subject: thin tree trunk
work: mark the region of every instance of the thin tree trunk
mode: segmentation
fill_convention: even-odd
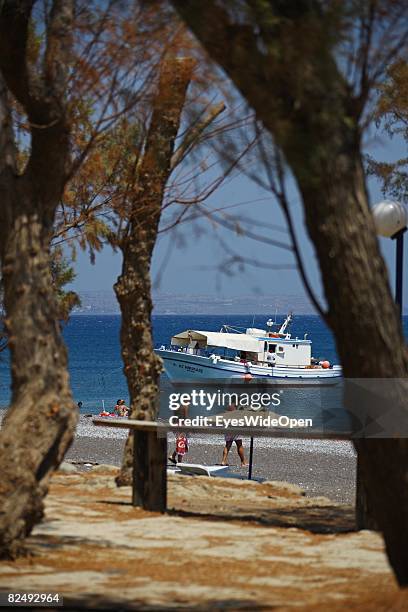
[[[121,245],[123,256],[122,272],[114,288],[120,305],[122,318],[121,335],[122,356],[130,395],[130,416],[137,419],[154,420],[157,412],[160,373],[162,369],[161,361],[153,351],[151,316],[152,309],[150,271],[151,259],[160,219],[164,190],[171,171],[171,162],[187,89],[191,78],[193,63],[191,59],[173,59],[163,61],[159,85],[153,104],[153,111],[143,157],[138,169],[130,217],[129,230]],[[132,477],[133,436],[129,436],[127,440],[120,474],[116,480],[119,485],[130,484]],[[155,455],[150,446],[154,443],[145,433],[137,432],[138,454]],[[140,501],[141,505],[150,506],[147,492]],[[161,441],[156,439],[158,454],[163,452]],[[148,475],[139,469],[138,474],[139,479],[145,479]],[[150,486],[143,483],[138,489],[146,491]],[[165,457],[161,469],[166,470]]]
[[[227,9],[227,4],[210,0],[202,6],[188,0],[173,0],[174,5],[213,58],[228,74],[282,150],[297,182],[303,201],[308,231],[316,249],[329,310],[327,320],[334,333],[345,376],[349,378],[386,378],[403,379],[408,376],[407,354],[399,316],[391,295],[386,269],[380,253],[368,201],[360,154],[361,146],[358,122],[362,100],[354,99],[350,88],[337,69],[328,28],[320,3],[301,3],[295,8],[279,2],[261,3],[244,2],[257,25],[234,19],[234,14]],[[401,585],[408,585],[408,439],[362,439],[355,442],[367,495],[368,506],[373,509],[374,517],[383,533],[390,562]],[[407,422],[406,406],[401,415]]]
[[[69,153],[69,134],[64,105],[64,92],[72,19],[72,3],[67,0],[54,0],[47,28],[47,47],[44,60],[45,75],[32,75],[25,59],[31,13],[31,3],[5,0],[0,6],[0,253],[6,315],[5,321],[11,355],[12,395],[11,406],[4,420],[0,436],[0,557],[13,557],[18,553],[21,542],[43,515],[43,499],[46,494],[49,477],[61,461],[72,439],[77,417],[69,387],[66,352],[61,337],[57,316],[56,303],[51,281],[49,258],[50,233],[56,208],[62,195]],[[16,173],[16,150],[14,146],[9,103],[10,91],[26,111],[31,127],[31,153],[26,169],[22,175]]]

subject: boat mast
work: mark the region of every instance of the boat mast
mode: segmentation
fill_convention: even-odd
[[[293,319],[293,314],[291,311],[287,316],[285,320],[281,326],[278,333],[281,334],[285,334],[286,330],[290,324]]]

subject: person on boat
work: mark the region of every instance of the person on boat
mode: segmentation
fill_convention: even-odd
[[[266,356],[266,360],[269,366],[271,366],[275,365],[276,361],[276,359],[275,355],[270,348]]]
[[[189,447],[189,443],[188,432],[181,430],[174,432],[175,436],[175,449],[169,459],[173,464],[181,463],[183,461],[183,457],[188,453]],[[188,404],[184,405],[181,405],[177,410],[175,414],[179,419],[183,419],[187,418],[188,414]]]
[[[235,442],[238,455],[240,459],[241,463],[241,467],[247,466],[248,464],[245,458],[242,436],[239,432],[234,434],[229,432],[224,435],[225,441],[225,445],[223,451],[223,455],[221,465],[227,466],[228,455],[231,449],[233,442]],[[238,409],[236,405],[232,404],[228,407],[228,411],[232,411]]]

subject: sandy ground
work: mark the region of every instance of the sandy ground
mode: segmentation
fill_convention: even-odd
[[[254,442],[254,462],[253,477],[261,479],[284,481],[301,486],[309,496],[323,495],[339,503],[354,503],[355,495],[355,481],[356,463],[355,454],[351,443],[342,441],[316,440],[312,441],[257,438]],[[100,463],[120,465],[126,433],[108,428],[99,428],[92,425],[92,419],[81,416],[74,443],[66,457],[67,461]],[[191,436],[190,449],[186,459],[190,462],[210,465],[220,463],[225,439],[221,436],[196,436]],[[232,473],[246,477],[247,469],[239,467],[240,463],[234,443],[228,458]],[[247,460],[249,453],[249,439],[243,439]],[[173,436],[169,434],[169,453],[173,448]]]
[[[99,466],[84,473],[73,472],[73,465],[67,465],[67,473],[57,473],[53,478],[46,504],[46,517],[27,540],[27,556],[0,563],[0,590],[58,592],[64,597],[64,610],[75,610],[83,608],[158,610],[290,610],[294,609],[339,612],[344,610],[401,612],[408,609],[408,592],[399,591],[387,562],[381,536],[370,531],[351,532],[352,507],[333,503],[329,499],[305,497],[298,487],[282,483],[259,483],[228,479],[173,475],[169,477],[168,514],[162,515],[130,506],[130,487],[117,489],[114,484],[115,467]]]

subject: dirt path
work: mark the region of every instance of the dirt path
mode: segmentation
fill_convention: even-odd
[[[352,532],[352,508],[335,504],[324,498],[305,498],[298,487],[281,483],[257,483],[201,477],[196,478],[173,475],[169,479],[169,514],[148,513],[130,506],[130,488],[115,489],[112,478],[113,470],[100,466],[88,473],[66,473],[55,475],[47,500],[46,519],[28,540],[28,556],[15,561],[0,563],[0,590],[57,591],[64,595],[65,608],[75,609],[81,606],[146,609],[206,609],[288,610],[296,607],[305,610],[402,610],[408,608],[408,595],[398,591],[384,554],[381,536],[372,532]]]

